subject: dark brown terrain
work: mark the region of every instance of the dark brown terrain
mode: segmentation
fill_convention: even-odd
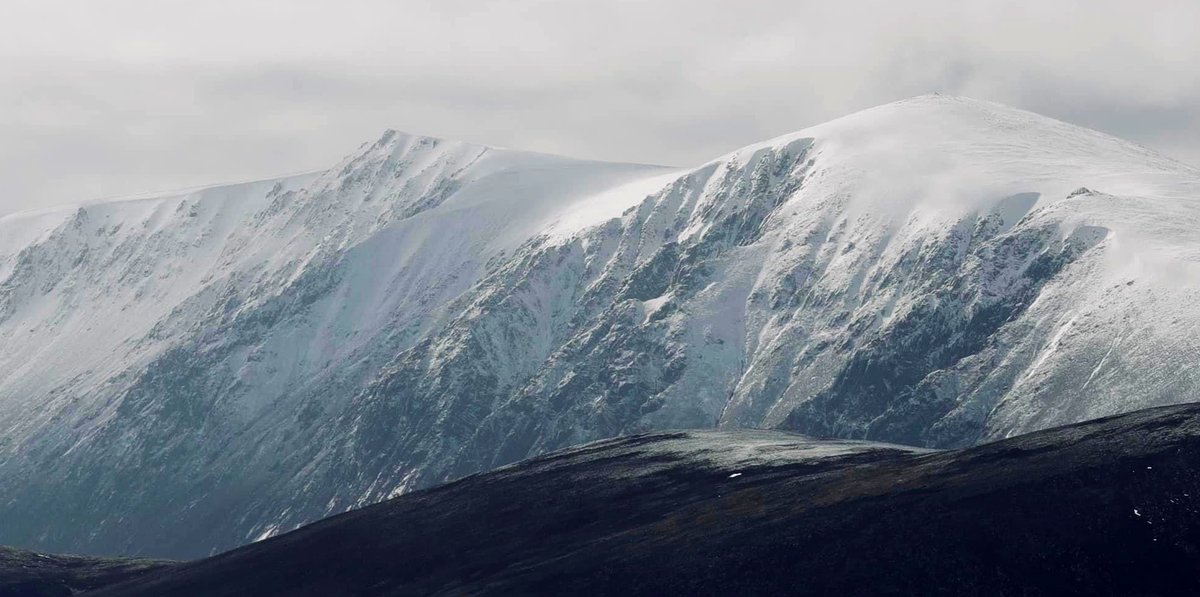
[[[132,596],[538,594],[1170,595],[1200,594],[1200,405],[1152,409],[1032,434],[964,450],[927,453],[889,445],[817,440],[771,431],[657,433],[590,444],[384,502],[210,558],[172,567],[96,591],[96,595]]]

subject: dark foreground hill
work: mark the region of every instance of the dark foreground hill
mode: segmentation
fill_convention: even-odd
[[[1200,594],[1200,405],[1186,405],[1154,409],[1032,434],[960,451],[923,452],[881,444],[816,441],[791,434],[761,431],[661,433],[601,442],[557,453],[324,520],[288,534],[100,590],[97,595],[139,596],[521,594],[862,594],[1135,595]]]
[[[4,547],[0,547],[0,597],[50,597],[67,596],[129,579],[170,566],[172,562],[153,560],[111,559],[73,556],[48,555]]]

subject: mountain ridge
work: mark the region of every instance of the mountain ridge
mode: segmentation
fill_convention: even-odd
[[[851,120],[863,114],[898,106],[913,104],[970,104],[1026,114],[1047,121],[1052,121],[1075,129],[1086,130],[1097,136],[1131,147],[1135,147],[1145,154],[1190,170],[1200,171],[1200,167],[1162,153],[1143,145],[1106,133],[996,102],[976,99],[968,96],[937,93],[929,93],[914,96],[858,111],[817,125],[809,126],[735,149],[693,168],[699,168],[726,160],[738,154],[781,144],[806,136],[811,136],[810,131],[833,126],[838,122]],[[222,182],[206,183],[181,188],[139,192],[86,200],[81,202],[21,210],[0,216],[0,220],[12,217],[25,217],[104,204],[131,201],[165,199],[216,188],[229,187],[317,175],[328,170],[318,168],[274,176]],[[636,164],[628,162],[573,157],[545,152],[475,142],[448,137],[410,132],[390,127],[382,130],[375,140],[362,143],[347,158],[357,155],[366,148],[392,138],[464,146],[485,150],[532,155],[582,162],[618,164]],[[660,164],[637,163],[642,166],[682,170],[686,167]]]
[[[366,144],[331,169],[310,177],[213,188],[155,202],[99,204],[70,212],[44,229],[0,218],[0,518],[0,542],[53,551],[191,557],[261,538],[331,514],[576,443],[660,428],[779,427],[823,435],[949,448],[1187,398],[1200,382],[1186,367],[1200,333],[1200,216],[1198,171],[1109,136],[984,101],[928,96],[889,104],[732,152],[691,170],[594,162],[390,133]],[[163,521],[171,517],[190,537],[174,539]],[[94,530],[81,538],[62,519]]]

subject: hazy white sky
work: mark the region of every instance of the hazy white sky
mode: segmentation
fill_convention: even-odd
[[[1200,0],[972,2],[937,0],[919,2],[813,1],[580,1],[186,0],[0,0],[0,213],[86,199],[268,176],[326,167],[387,128],[506,146],[604,159],[690,165],[747,144],[877,104],[932,91],[992,99],[1112,133],[1200,165]]]

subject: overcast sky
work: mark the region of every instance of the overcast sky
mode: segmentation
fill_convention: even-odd
[[[0,0],[0,213],[109,196],[271,176],[329,166],[387,128],[503,146],[606,159],[690,166],[741,146],[888,101],[934,91],[999,101],[1126,137],[1192,164],[1200,164],[1200,0],[995,2],[951,0],[916,2],[797,1],[550,1],[216,0]]]

